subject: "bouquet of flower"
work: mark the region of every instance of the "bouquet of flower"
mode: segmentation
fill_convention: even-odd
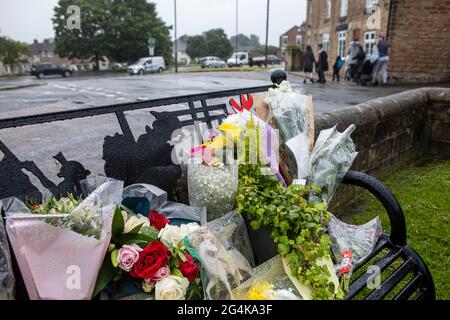
[[[71,196],[57,200],[53,198],[42,204],[26,204],[16,198],[6,198],[1,201],[6,214],[6,229],[30,299],[90,299],[94,290],[95,280],[108,247],[111,235],[111,221],[115,207],[121,201],[123,182],[119,181],[108,181],[97,188],[83,200]]]
[[[125,283],[132,284],[156,300],[180,300],[201,298],[202,294],[201,290],[200,271],[195,252],[186,240],[187,235],[199,228],[199,224],[193,223],[183,224],[179,226],[171,225],[169,220],[155,210],[151,210],[148,217],[133,212],[123,206],[117,208],[112,223],[112,241],[97,280],[95,296],[108,285],[118,287]]]

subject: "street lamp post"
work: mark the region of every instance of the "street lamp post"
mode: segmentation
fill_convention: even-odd
[[[236,66],[238,66],[238,0],[236,0],[236,34],[235,45],[236,51],[235,55],[236,61]]]
[[[177,40],[177,15],[176,4],[177,2],[178,1],[174,0],[174,35],[175,41],[174,46],[175,52],[174,57],[175,55],[175,73],[178,73],[178,59]]]
[[[267,0],[267,9],[266,26],[266,30],[265,53],[265,68],[267,68],[267,64],[268,48],[268,41],[269,23],[269,16],[270,0]]]

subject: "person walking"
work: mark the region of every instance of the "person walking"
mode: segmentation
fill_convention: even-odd
[[[326,52],[323,48],[323,44],[319,44],[318,47],[319,51],[319,55],[317,63],[317,70],[319,78],[318,82],[322,84],[326,83],[325,75],[324,73],[329,70],[328,60],[328,56]]]
[[[374,86],[378,86],[378,75],[381,69],[382,75],[382,86],[387,86],[388,76],[388,69],[389,57],[388,53],[390,45],[388,41],[385,38],[385,34],[382,32],[378,41],[376,45],[378,53],[379,58],[375,65],[375,67],[372,82]]]
[[[333,66],[333,76],[332,81],[336,81],[334,80],[336,79],[338,83],[340,80],[340,69],[342,68],[343,64],[343,62],[340,56],[337,56],[335,62]]]
[[[347,51],[348,57],[348,62],[349,78],[351,79],[353,78],[352,71],[354,70],[353,66],[356,62],[355,59],[359,51],[360,46],[359,39],[355,37],[351,43],[350,42],[348,53]]]
[[[303,56],[303,64],[304,78],[304,82],[302,83],[306,84],[308,78],[312,82],[310,83],[315,83],[312,77],[313,68],[316,63],[315,57],[311,46],[309,45],[308,45],[305,53]]]

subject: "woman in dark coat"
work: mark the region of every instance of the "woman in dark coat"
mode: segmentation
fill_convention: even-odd
[[[304,77],[304,83],[306,83],[308,78],[313,83],[315,83],[312,77],[313,68],[316,63],[315,57],[311,47],[309,44],[306,49],[306,51],[303,57],[303,61]]]

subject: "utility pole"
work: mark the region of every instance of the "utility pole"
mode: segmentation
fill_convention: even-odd
[[[266,33],[265,50],[265,68],[267,68],[267,64],[268,48],[268,43],[269,25],[269,16],[270,0],[267,0],[267,9],[266,26]]]
[[[177,40],[177,13],[176,6],[177,0],[174,0],[174,32],[175,42],[174,46],[175,52],[175,73],[178,73],[178,59]]]
[[[238,34],[238,0],[236,0],[236,31],[235,48],[236,52],[235,54],[236,62],[236,66],[238,66]]]

